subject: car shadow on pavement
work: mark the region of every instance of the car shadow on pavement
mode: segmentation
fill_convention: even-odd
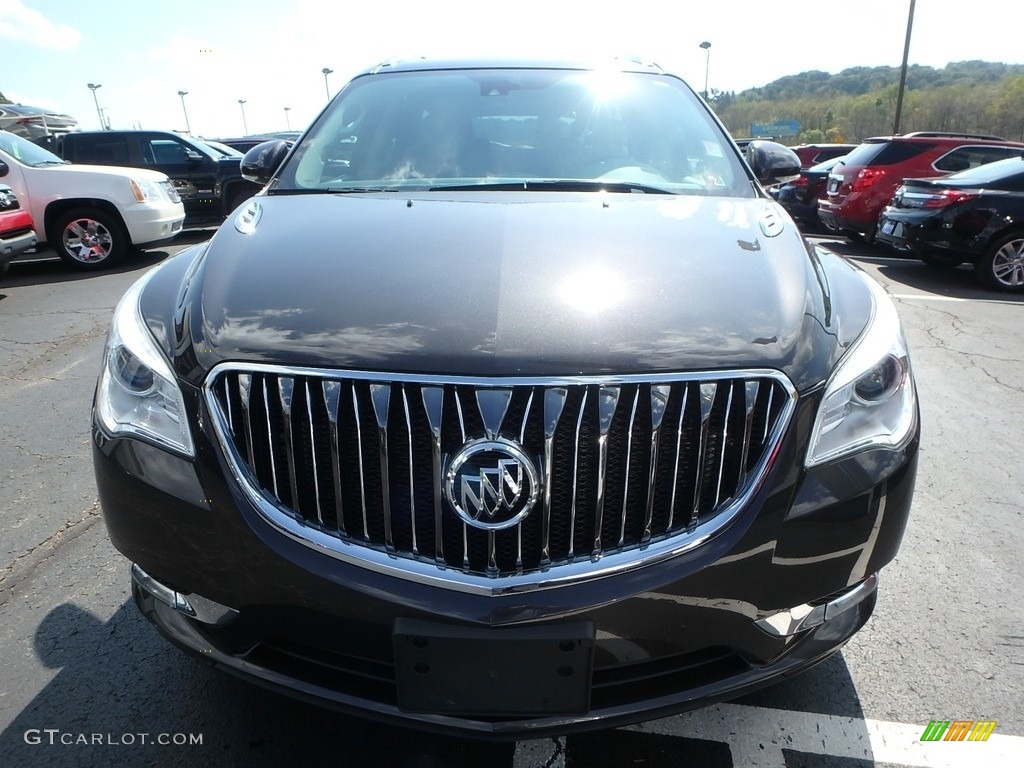
[[[420,768],[465,767],[499,768],[513,765],[516,744],[483,742],[421,733],[350,717],[271,692],[224,674],[169,645],[127,600],[106,623],[74,604],[59,605],[41,620],[34,638],[35,655],[42,665],[58,673],[23,709],[0,735],[0,764],[7,768],[49,764],[84,766],[245,766],[249,768],[284,765]],[[561,739],[554,753],[566,767],[640,765],[651,768],[699,765],[714,768],[742,765],[740,751],[725,742],[702,737],[699,711],[630,729],[598,731]],[[774,726],[781,709],[854,719],[844,728],[851,737],[869,745],[857,692],[842,656],[838,654],[797,678],[732,703],[767,709],[754,734],[739,734],[739,738],[759,738],[785,757],[786,766],[865,768],[874,762],[869,758],[829,757],[827,744],[813,754],[786,747],[793,741],[785,726]],[[516,765],[535,765],[517,757]]]
[[[0,293],[19,287],[62,283],[88,280],[105,275],[133,272],[143,272],[167,258],[169,252],[159,249],[131,253],[116,267],[95,271],[79,271],[60,260],[53,251],[48,250],[12,261],[7,275],[0,281]]]
[[[40,623],[33,641],[36,655],[43,666],[59,672],[0,735],[0,764],[6,768],[43,765],[80,766],[243,766],[255,768],[262,766],[395,766],[399,768],[491,767],[512,766],[514,743],[490,743],[423,734],[349,717],[270,692],[220,672],[168,644],[128,600],[106,623],[72,603],[55,607]],[[162,733],[171,741],[188,741],[201,734],[201,744],[157,744]]]

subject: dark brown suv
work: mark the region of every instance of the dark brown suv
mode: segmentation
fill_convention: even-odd
[[[873,240],[879,215],[904,179],[937,177],[1021,154],[1024,150],[1024,144],[989,135],[918,132],[899,136],[870,138],[847,155],[831,172],[827,186],[827,196],[819,201],[819,217],[830,228],[839,230],[852,239]]]

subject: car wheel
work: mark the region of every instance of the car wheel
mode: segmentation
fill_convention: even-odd
[[[54,226],[54,235],[51,239],[59,258],[79,270],[98,270],[112,267],[126,255],[129,245],[129,238],[117,217],[99,208],[84,208],[71,211],[59,217]]]
[[[931,252],[929,253],[923,253],[919,254],[919,258],[927,265],[934,268],[946,270],[955,268],[963,263],[963,259],[950,255]]]
[[[976,274],[985,286],[996,290],[1020,292],[1024,291],[1024,232],[1016,232],[1007,235],[994,242],[986,252],[984,256],[975,266]]]

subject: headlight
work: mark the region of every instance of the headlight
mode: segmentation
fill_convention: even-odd
[[[141,203],[151,201],[168,200],[175,203],[180,201],[180,197],[169,181],[156,182],[146,179],[130,178],[129,182],[135,199]]]
[[[805,464],[810,467],[862,450],[875,447],[897,447],[907,439],[914,425],[916,416],[916,394],[905,340],[894,304],[882,288],[869,277],[862,275],[871,292],[873,303],[872,316],[866,329],[841,361],[837,369],[828,381],[815,423]]]
[[[103,364],[96,395],[96,411],[99,422],[109,434],[138,437],[189,456],[194,456],[194,448],[186,416],[185,403],[170,366],[158,348],[144,323],[139,310],[139,297],[153,272],[133,284],[116,308],[104,351]]]

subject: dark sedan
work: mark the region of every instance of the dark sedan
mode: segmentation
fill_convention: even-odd
[[[843,156],[839,156],[827,160],[802,171],[796,179],[782,184],[772,194],[800,226],[809,231],[821,230],[825,228],[818,216],[818,200],[825,195],[829,174],[833,167],[841,161]]]
[[[271,688],[354,713],[427,729],[506,739],[612,726],[690,709],[788,678],[834,654],[869,619],[879,571],[895,557],[909,515],[918,454],[919,414],[909,355],[894,305],[880,286],[838,256],[813,249],[761,185],[797,173],[797,156],[777,143],[751,142],[747,164],[704,100],[679,78],[652,65],[617,60],[595,69],[568,63],[474,63],[417,60],[374,67],[345,86],[291,151],[283,140],[252,149],[243,160],[243,172],[266,187],[205,242],[166,261],[130,289],[115,311],[94,402],[92,440],[98,488],[109,536],[130,562],[136,605],[171,641],[206,661]]]
[[[983,285],[996,290],[1018,292],[1024,291],[1024,157],[994,162],[938,179],[906,179],[880,217],[878,239],[900,251],[909,252],[933,266],[951,268],[966,262],[973,264],[977,276]]]

